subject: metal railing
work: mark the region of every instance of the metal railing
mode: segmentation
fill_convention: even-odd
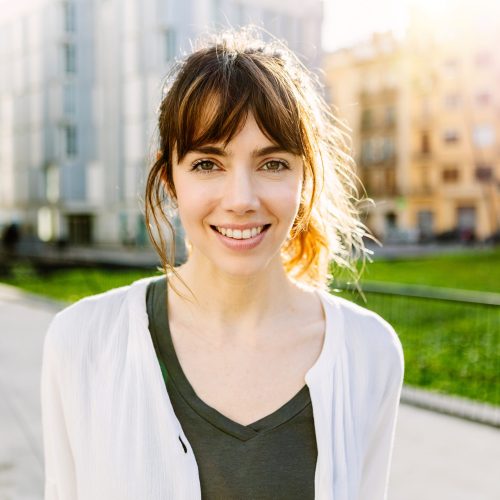
[[[379,314],[394,327],[402,343],[405,357],[405,389],[402,394],[413,403],[500,427],[500,294],[472,291],[378,282],[364,282],[361,287],[367,301],[363,300],[359,293],[346,284],[336,285],[342,290],[341,295]]]

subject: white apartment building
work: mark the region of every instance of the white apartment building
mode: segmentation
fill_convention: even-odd
[[[156,111],[160,102],[163,79],[172,60],[189,49],[189,42],[204,32],[229,25],[236,26],[254,23],[285,40],[313,70],[321,64],[320,37],[322,18],[322,0],[247,0],[84,0],[0,0],[0,227],[14,221],[44,241],[65,240],[75,244],[115,245],[130,242],[140,245],[149,245],[142,212],[145,181],[156,147]]]

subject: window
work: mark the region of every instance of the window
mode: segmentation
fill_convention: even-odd
[[[372,149],[371,140],[369,139],[364,139],[362,143],[361,159],[362,163],[366,165],[371,163],[372,161]]]
[[[484,67],[490,65],[491,61],[491,55],[489,51],[481,51],[476,54],[475,58],[475,62],[476,66],[480,67]]]
[[[166,62],[170,62],[174,60],[177,52],[177,47],[176,34],[174,28],[167,28],[164,32],[164,59]]]
[[[74,84],[66,84],[63,88],[63,109],[65,114],[69,115],[73,115],[76,111],[76,90]]]
[[[65,153],[67,157],[72,157],[76,156],[77,152],[77,131],[75,125],[66,125],[64,128]]]
[[[418,227],[421,238],[430,238],[433,234],[434,219],[434,215],[432,211],[428,210],[419,210],[417,215],[418,221]]]
[[[491,95],[488,91],[484,91],[476,94],[476,101],[478,105],[482,106],[486,106],[490,104],[491,100]]]
[[[452,93],[454,94],[448,94],[445,98],[444,103],[446,108],[451,109],[457,108],[460,102],[460,98],[458,94]]]
[[[488,147],[493,145],[495,141],[495,133],[494,129],[491,125],[487,124],[482,124],[480,125],[476,125],[473,130],[473,140],[474,144],[478,147]]]
[[[429,154],[431,149],[430,146],[430,140],[429,135],[426,131],[421,133],[420,142],[420,152],[423,154]]]
[[[383,141],[383,150],[382,157],[383,155],[383,160],[390,160],[394,157],[395,149],[394,145],[394,141],[392,137],[385,137]]]
[[[385,111],[385,123],[387,126],[391,126],[395,124],[396,119],[395,108],[392,106],[388,106]]]
[[[75,12],[75,4],[72,2],[67,2],[63,4],[64,14],[64,31],[67,33],[73,33],[76,31]]]
[[[458,66],[459,68],[458,60],[455,58],[449,58],[443,62],[443,71],[445,75],[446,76],[450,78],[456,77],[458,73]]]
[[[75,244],[88,244],[92,243],[93,223],[93,216],[88,214],[68,215],[67,217],[69,232],[69,239],[70,243]]]
[[[67,74],[72,74],[76,73],[76,48],[74,44],[68,43],[63,46],[64,52],[64,69]]]
[[[60,175],[58,167],[52,164],[46,168],[45,173],[45,193],[47,201],[52,203],[56,203],[59,199],[60,193]]]
[[[493,169],[491,165],[484,164],[480,164],[476,166],[475,173],[476,180],[480,182],[488,182],[492,180],[493,178]]]
[[[442,179],[444,183],[455,183],[458,181],[459,175],[458,169],[455,167],[447,167],[443,169],[442,174]]]
[[[378,163],[384,160],[384,138],[380,137],[375,137],[371,139],[372,145],[372,162],[374,163]]]
[[[369,109],[365,109],[362,111],[361,120],[361,128],[362,130],[366,130],[370,129],[373,125],[373,114],[371,110]]]
[[[454,143],[459,141],[459,135],[457,130],[455,129],[451,129],[451,128],[445,130],[443,136],[444,141],[447,143]]]

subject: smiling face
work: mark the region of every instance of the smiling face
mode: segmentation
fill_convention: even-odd
[[[303,166],[301,157],[283,150],[267,138],[258,127],[253,115],[249,113],[243,126],[227,145],[225,149],[223,143],[207,144],[189,152],[179,162],[173,161],[173,180],[177,197],[179,215],[193,250],[189,258],[213,267],[230,275],[251,275],[268,269],[270,265],[281,265],[280,249],[288,236],[298,211],[302,185]]]

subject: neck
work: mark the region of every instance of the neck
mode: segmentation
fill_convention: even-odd
[[[188,316],[194,325],[204,325],[205,332],[216,332],[221,341],[228,338],[244,337],[248,340],[248,336],[257,335],[259,331],[270,331],[267,327],[278,321],[284,321],[295,309],[300,288],[289,279],[279,258],[272,262],[264,269],[253,275],[229,275],[191,256],[188,262],[175,269],[193,293],[196,300],[189,302],[179,297],[175,298],[176,303],[181,304],[183,314]],[[186,289],[175,276],[171,275],[168,280],[185,295]],[[169,292],[170,300],[173,292]]]

